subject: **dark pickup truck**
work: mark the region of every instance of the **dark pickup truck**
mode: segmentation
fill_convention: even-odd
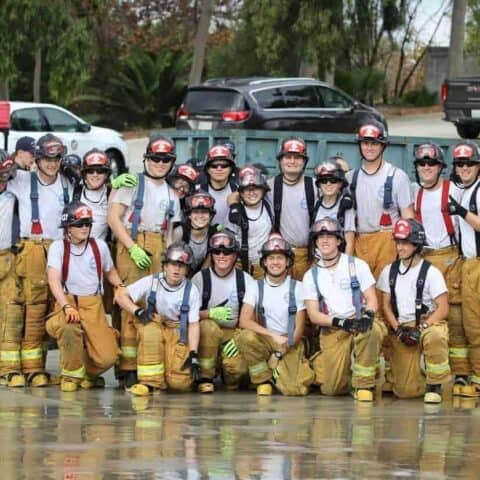
[[[474,77],[463,77],[447,80],[442,84],[441,91],[441,96],[446,120],[454,123],[460,137],[472,139],[476,138],[480,132],[480,76]]]

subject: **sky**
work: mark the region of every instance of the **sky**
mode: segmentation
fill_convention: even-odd
[[[420,34],[423,41],[427,42],[434,30],[440,15],[439,12],[442,7],[444,12],[444,7],[451,4],[451,0],[422,0],[421,4],[418,11],[416,22],[417,28],[422,30]],[[434,38],[433,45],[438,46],[448,46],[449,42],[451,23],[451,6],[448,6],[447,10],[448,14],[444,16],[441,24]]]

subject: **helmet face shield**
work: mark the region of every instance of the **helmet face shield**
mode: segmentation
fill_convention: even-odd
[[[338,238],[343,239],[343,233],[339,223],[335,220],[329,217],[326,217],[318,221],[313,224],[310,231],[311,236],[315,239],[317,237],[322,234],[326,234],[338,237]]]
[[[250,187],[257,187],[262,188],[268,191],[268,186],[266,182],[265,176],[255,167],[251,166],[245,166],[240,170],[238,174],[239,184],[239,190],[244,189]]]
[[[212,211],[214,207],[215,202],[214,198],[207,193],[196,193],[186,198],[185,203],[186,209],[187,211],[198,210],[207,210]]]
[[[189,251],[183,246],[179,246],[171,245],[167,250],[165,258],[165,262],[174,262],[181,263],[188,266],[192,263],[192,256],[191,251]]]
[[[47,157],[48,158],[60,158],[66,153],[66,149],[64,145],[60,142],[56,140],[50,140],[46,141],[41,145],[39,147],[36,154],[37,158]]]
[[[228,233],[224,232],[219,232],[212,235],[209,240],[209,250],[214,251],[237,252],[238,250],[237,243],[233,234]]]

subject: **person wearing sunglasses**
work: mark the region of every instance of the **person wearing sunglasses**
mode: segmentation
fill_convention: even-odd
[[[269,190],[265,176],[255,167],[247,164],[238,171],[239,184],[238,189],[239,201],[230,205],[228,227],[234,232],[240,244],[240,255],[241,268],[252,275],[255,279],[262,278],[264,273],[260,265],[260,251],[272,230],[273,226],[273,209],[265,198],[266,194]]]
[[[448,213],[448,205],[450,195],[457,203],[461,201],[462,191],[451,179],[441,178],[446,165],[442,149],[436,143],[428,142],[417,146],[414,151],[414,164],[416,181],[417,185],[414,192],[415,204],[415,217],[423,226],[425,233],[425,245],[423,249],[423,258],[431,263],[440,270],[446,281],[448,289],[449,311],[447,319],[449,328],[449,358],[451,369],[455,377],[453,392],[455,396],[461,395],[465,388],[469,391],[468,377],[470,370],[468,360],[468,351],[462,323],[460,282],[461,272],[461,259],[458,247],[458,221]]]
[[[465,360],[465,372],[468,383],[460,388],[460,395],[472,397],[480,396],[480,331],[478,327],[480,315],[480,259],[480,217],[478,208],[480,197],[480,149],[476,142],[467,140],[457,144],[453,150],[452,176],[464,188],[461,202],[450,196],[449,207],[449,213],[457,217],[460,235],[460,248],[463,258],[461,273],[461,295],[463,328],[467,344],[468,356]]]
[[[163,255],[171,239],[173,223],[181,220],[181,214],[179,200],[173,189],[167,184],[166,179],[173,167],[176,159],[175,146],[172,140],[162,135],[154,134],[149,140],[144,157],[144,172],[137,175],[137,185],[133,187],[121,187],[113,192],[109,200],[108,223],[116,240],[116,264],[123,282],[128,285],[146,275],[153,274],[161,269]],[[121,310],[121,342],[122,354],[119,364],[118,376],[121,384],[130,387],[136,383],[136,331],[133,325],[133,317],[129,311]]]
[[[92,208],[83,203],[74,201],[63,210],[61,225],[64,231],[64,239],[53,241],[48,252],[48,282],[56,303],[54,311],[46,323],[47,332],[58,341],[60,352],[60,364],[61,372],[60,389],[65,392],[74,392],[80,387],[86,389],[104,386],[105,382],[100,375],[114,365],[119,357],[118,333],[109,326],[103,304],[103,282],[104,276],[114,287],[123,288],[121,280],[114,266],[110,251],[105,241],[91,237],[92,225],[94,221]]]
[[[334,156],[329,161],[319,164],[315,169],[315,181],[318,191],[318,199],[315,206],[315,222],[327,216],[331,218],[335,218],[340,224],[344,231],[345,241],[345,252],[349,255],[353,255],[354,250],[355,232],[355,213],[353,209],[353,203],[348,189],[344,188],[348,186],[344,170]]]
[[[235,267],[239,251],[239,247],[234,234],[228,228],[213,234],[209,239],[208,248],[211,258],[211,267],[203,269],[192,278],[192,282],[198,287],[202,300],[202,304],[200,308],[200,337],[199,356],[201,368],[201,379],[197,389],[201,393],[210,393],[214,391],[213,380],[216,372],[221,372],[227,390],[234,390],[239,388],[240,384],[248,379],[248,370],[244,359],[238,349],[236,340],[240,332],[238,324],[244,298],[251,293],[255,286],[253,278],[243,271]]]
[[[22,371],[26,376],[27,384],[36,387],[48,386],[49,378],[45,371],[45,356],[43,346],[45,334],[45,320],[49,307],[49,293],[47,280],[46,253],[52,241],[62,238],[63,233],[59,226],[63,209],[69,202],[72,195],[72,187],[69,181],[59,173],[61,160],[67,151],[61,140],[52,134],[47,134],[38,139],[35,152],[36,172],[18,171],[15,178],[9,181],[7,189],[15,195],[18,200],[18,206],[20,225],[20,239],[16,261],[16,270],[20,281],[25,302],[25,315],[21,356]]]
[[[302,337],[304,332],[305,316],[304,294],[302,283],[294,280],[288,273],[294,259],[293,248],[277,233],[272,233],[267,237],[267,241],[262,245],[260,263],[265,272],[265,278],[257,281],[257,288],[253,290],[253,297],[245,296],[240,318],[241,333],[238,337],[237,344],[247,363],[252,383],[257,386],[257,395],[272,395],[273,386],[284,395],[307,395],[314,378],[313,372],[305,358]]]
[[[220,144],[210,148],[206,156],[205,171],[208,181],[200,184],[200,188],[208,193],[215,199],[216,213],[211,223],[226,225],[228,218],[229,208],[229,204],[233,202],[236,197],[235,193],[237,190],[237,183],[233,178],[235,171],[235,161],[231,149],[224,145]]]

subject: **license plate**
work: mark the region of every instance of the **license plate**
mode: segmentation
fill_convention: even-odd
[[[211,130],[213,126],[213,122],[209,121],[198,121],[198,124],[197,129],[202,130]]]
[[[474,118],[480,118],[480,109],[472,109],[471,112],[471,117]]]

